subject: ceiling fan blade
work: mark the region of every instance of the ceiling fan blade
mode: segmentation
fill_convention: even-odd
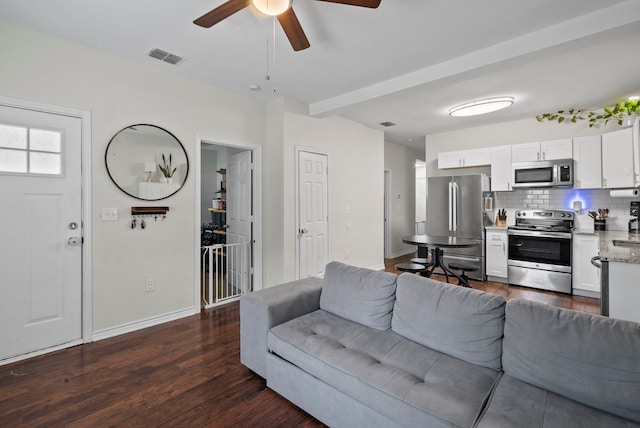
[[[294,50],[297,51],[303,50],[310,47],[310,44],[295,13],[291,7],[287,11],[277,16],[278,20],[291,44]]]
[[[317,0],[320,1],[329,2],[342,4],[355,6],[373,8],[377,8],[380,4],[382,0]]]
[[[250,5],[250,0],[229,0],[218,7],[214,9],[193,21],[195,24],[205,28],[209,28],[237,12]]]

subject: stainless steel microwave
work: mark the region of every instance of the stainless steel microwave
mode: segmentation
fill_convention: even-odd
[[[512,164],[512,188],[518,188],[545,187],[573,187],[573,175],[574,163],[573,159],[560,159],[558,160],[548,160],[525,162],[517,162]]]

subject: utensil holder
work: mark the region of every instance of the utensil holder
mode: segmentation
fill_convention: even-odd
[[[606,220],[594,220],[594,230],[597,230],[602,231],[606,230]]]

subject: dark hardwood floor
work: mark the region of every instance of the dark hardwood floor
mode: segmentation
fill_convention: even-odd
[[[266,387],[264,382],[239,363],[239,303],[235,303],[204,311],[200,314],[136,332],[75,347],[0,367],[0,427],[207,427],[319,427],[324,425]]]
[[[128,427],[133,426],[160,427],[322,427],[321,423],[266,387],[264,382],[239,363],[239,306],[237,302],[204,311],[200,314],[125,335],[63,350],[0,367],[0,427]],[[472,286],[508,298],[521,297],[576,310],[597,313],[599,301],[489,282],[470,281]],[[387,269],[393,271],[393,266],[404,258],[386,261]]]
[[[510,285],[488,281],[480,281],[470,280],[469,284],[472,288],[503,296],[507,300],[515,298],[519,298],[536,301],[554,306],[595,314],[600,314],[600,301],[599,299],[570,295],[548,291]],[[385,270],[391,272],[400,273],[393,268],[396,263],[407,262],[412,258],[417,256],[414,254],[392,259],[385,259]],[[446,281],[443,275],[433,274],[432,279],[442,281]]]

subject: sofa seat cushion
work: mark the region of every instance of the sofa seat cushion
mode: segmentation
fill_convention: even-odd
[[[397,274],[356,267],[337,262],[331,262],[326,265],[323,281],[322,292],[320,300],[320,308],[343,318],[380,330],[385,330],[391,328],[391,319],[394,306]]]
[[[499,376],[498,371],[478,366],[424,347],[389,330],[384,331],[373,329],[336,316],[323,310],[318,310],[275,327],[269,332],[267,345],[272,352],[317,378],[404,426],[451,426],[467,427],[472,425]]]
[[[503,297],[481,291],[441,282],[411,274],[403,274],[398,277],[396,292],[396,302],[393,313],[392,330],[397,333],[430,348],[469,362],[497,370],[501,369],[502,342],[506,302]]]
[[[582,404],[569,399],[518,380],[508,375],[503,375],[500,380],[476,428],[523,428],[536,427],[551,428],[555,427],[562,428],[624,428],[640,428],[639,424]]]
[[[515,299],[507,303],[503,355],[503,368],[505,373],[518,379],[584,404],[640,423],[640,324],[558,308],[531,301]]]

